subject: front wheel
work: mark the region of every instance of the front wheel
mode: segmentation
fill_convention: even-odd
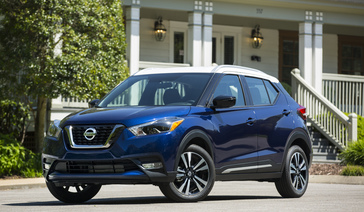
[[[99,191],[101,187],[101,185],[88,184],[72,186],[56,186],[54,183],[50,182],[46,182],[47,187],[54,197],[63,202],[68,203],[81,203],[89,200],[95,196]]]
[[[278,192],[280,193],[282,197],[291,198],[298,198],[302,196],[305,192],[307,188],[309,179],[309,166],[308,161],[306,155],[302,149],[298,146],[292,146],[289,150],[286,158],[284,170],[281,179],[275,182],[276,187]]]
[[[176,179],[172,182],[168,183],[164,183],[159,186],[161,191],[166,197],[175,201],[183,202],[190,201],[199,201],[205,198],[210,192],[214,184],[215,178],[215,170],[213,162],[210,155],[202,148],[196,145],[190,145],[180,156],[179,161],[177,169],[177,174]]]

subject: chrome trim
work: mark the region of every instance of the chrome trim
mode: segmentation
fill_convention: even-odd
[[[267,168],[272,167],[272,165],[271,164],[267,164],[265,165],[257,165],[245,167],[240,167],[227,169],[222,172],[222,174],[227,174],[233,172],[248,170],[254,169]]]
[[[91,141],[96,137],[97,133],[96,129],[92,127],[91,127],[87,129],[86,129],[83,135],[84,135],[85,139]],[[91,138],[87,137],[90,136],[91,136]]]
[[[115,126],[109,136],[105,143],[102,145],[78,145],[74,143],[73,135],[72,130],[73,129],[71,125],[65,127],[65,131],[66,131],[68,136],[71,148],[78,149],[102,149],[109,148],[112,143],[110,142],[114,140],[125,127],[124,125],[115,125]]]

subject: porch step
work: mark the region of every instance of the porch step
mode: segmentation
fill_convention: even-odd
[[[322,136],[319,132],[314,129],[315,128],[311,126],[309,127],[308,128],[312,139],[313,157],[313,163],[339,163],[341,162],[338,157],[340,150],[333,144],[328,140]]]

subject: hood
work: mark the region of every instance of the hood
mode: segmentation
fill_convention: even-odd
[[[170,106],[148,107],[139,107],[135,106],[133,107],[111,108],[94,108],[88,109],[78,112],[71,114],[62,120],[61,127],[68,125],[72,125],[79,124],[83,125],[96,124],[122,124],[128,127],[140,124],[167,117],[179,117],[186,116],[190,110],[190,106]]]

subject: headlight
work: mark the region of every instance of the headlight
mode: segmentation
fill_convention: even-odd
[[[54,120],[53,124],[51,124],[48,130],[47,136],[48,134],[48,136],[58,138],[62,130],[59,126],[60,122],[60,120]]]
[[[136,136],[142,136],[161,133],[170,132],[174,130],[182,123],[184,119],[176,117],[172,117],[174,118],[168,118],[146,123],[144,124],[138,125],[128,128],[128,130],[134,134]]]

